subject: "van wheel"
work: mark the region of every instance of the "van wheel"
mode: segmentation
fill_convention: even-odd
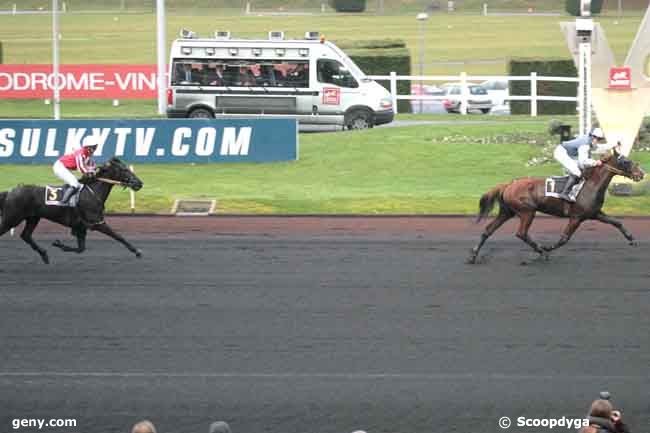
[[[484,114],[488,114],[490,111],[490,109],[481,109],[480,111]]]
[[[190,112],[189,116],[187,117],[192,118],[204,118],[210,119],[214,118],[213,113],[207,109],[199,108]]]
[[[373,126],[372,115],[368,110],[359,110],[351,111],[346,117],[345,124],[348,130],[358,130],[372,128]]]

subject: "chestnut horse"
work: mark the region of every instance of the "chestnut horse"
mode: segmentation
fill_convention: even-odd
[[[504,223],[515,216],[519,216],[520,222],[516,236],[522,240],[538,253],[543,255],[566,244],[583,221],[593,219],[615,226],[632,245],[636,245],[634,238],[625,228],[622,223],[606,215],[601,209],[604,203],[606,190],[614,175],[621,175],[632,179],[637,182],[644,178],[645,173],[638,164],[615,152],[602,158],[602,165],[584,170],[586,181],[574,204],[558,198],[545,196],[545,178],[525,178],[513,180],[509,183],[498,185],[483,195],[479,201],[480,210],[477,223],[486,218],[498,200],[500,207],[499,212],[495,219],[487,225],[478,243],[471,251],[468,263],[475,263],[480,249],[488,238]],[[558,242],[550,246],[541,246],[530,237],[528,232],[537,211],[560,217],[569,217],[569,222]]]

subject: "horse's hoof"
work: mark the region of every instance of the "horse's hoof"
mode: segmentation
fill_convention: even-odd
[[[635,247],[640,245],[640,243],[638,241],[634,240],[630,241],[629,244],[630,246],[634,246]]]
[[[476,264],[476,257],[468,257],[470,258],[466,259],[465,263],[468,264]]]
[[[45,265],[50,263],[49,258],[47,253],[43,253],[42,255],[41,253],[41,257]]]
[[[143,255],[141,250],[137,249],[139,250],[136,250],[135,254],[137,258],[142,258]]]
[[[59,248],[61,248],[63,247],[63,243],[59,240],[58,239],[56,240],[52,243],[52,246]]]

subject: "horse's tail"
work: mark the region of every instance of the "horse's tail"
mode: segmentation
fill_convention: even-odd
[[[490,190],[482,196],[479,202],[479,213],[476,222],[479,222],[483,219],[488,216],[490,212],[493,208],[497,200],[500,200],[505,189],[509,184],[504,183],[496,186]]]

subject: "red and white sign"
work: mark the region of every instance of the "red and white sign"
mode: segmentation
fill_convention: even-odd
[[[59,88],[61,98],[68,99],[155,99],[157,95],[157,65],[92,64],[82,65],[61,65],[58,76],[54,76],[51,65],[0,65],[0,98],[9,99],[43,99],[52,98],[55,86]]]
[[[323,90],[322,104],[327,105],[340,105],[340,88],[335,88],[325,87]]]
[[[631,67],[610,67],[609,82],[609,89],[631,89]]]

